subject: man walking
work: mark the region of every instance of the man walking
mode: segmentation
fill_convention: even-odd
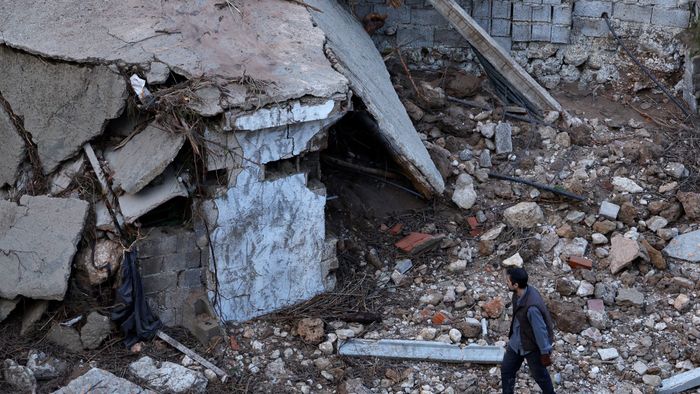
[[[528,274],[523,268],[511,268],[507,270],[506,281],[508,289],[512,291],[513,315],[506,352],[501,367],[502,393],[507,394],[514,393],[516,375],[524,360],[526,359],[532,376],[545,394],[554,393],[552,382],[546,367],[551,365],[551,355],[553,339],[553,323],[551,317],[539,292],[534,288],[528,285]]]

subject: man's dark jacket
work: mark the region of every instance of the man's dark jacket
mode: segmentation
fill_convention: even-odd
[[[553,345],[554,341],[553,329],[554,325],[550,314],[541,296],[537,290],[529,285],[523,298],[518,305],[518,299],[517,292],[513,292],[512,302],[514,310],[509,333],[510,338],[513,332],[513,324],[515,319],[518,319],[520,326],[520,333],[522,345],[524,350],[530,352],[535,351],[539,352],[539,348],[537,344],[533,330],[528,318],[527,313],[530,307],[534,307],[538,309],[545,321],[550,341]]]

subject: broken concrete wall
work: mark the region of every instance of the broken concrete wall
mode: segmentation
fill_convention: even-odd
[[[629,58],[621,53],[612,36],[602,15],[607,13],[618,35],[625,39],[642,59],[643,64],[653,70],[668,73],[678,71],[682,67],[683,47],[674,36],[689,26],[691,15],[689,2],[657,0],[651,1],[541,0],[512,1],[508,0],[459,0],[459,4],[505,49],[511,51],[515,59],[544,86],[552,88],[562,82],[578,82],[583,85],[610,82],[619,79],[620,69],[629,63]],[[389,15],[385,25],[374,34],[373,38],[379,49],[388,51],[397,46],[404,48],[410,61],[422,67],[442,69],[448,64],[458,64],[469,72],[480,73],[467,43],[428,2],[407,0],[401,7],[395,8],[369,0],[361,0],[352,7],[359,20],[371,12]]]

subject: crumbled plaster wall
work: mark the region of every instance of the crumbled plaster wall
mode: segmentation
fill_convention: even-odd
[[[632,64],[615,43],[602,16],[604,12],[609,16],[616,31],[639,56],[643,64],[652,70],[669,73],[681,70],[683,63],[684,47],[673,37],[689,26],[693,4],[687,1],[667,0],[600,1],[596,0],[459,0],[458,3],[524,67],[545,87],[552,88],[563,82],[585,85],[615,81]],[[382,0],[358,0],[353,8],[355,16],[361,19],[370,12],[389,15],[386,24],[374,34],[373,39],[381,51],[387,52],[397,46],[402,48],[415,68],[441,69],[448,64],[459,67],[476,74],[480,73],[467,43],[426,0],[405,0],[404,5],[397,9],[390,7]]]

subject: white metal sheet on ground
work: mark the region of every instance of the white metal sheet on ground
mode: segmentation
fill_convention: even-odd
[[[503,347],[495,346],[462,346],[433,341],[403,340],[388,339],[378,340],[349,339],[340,345],[338,353],[344,356],[358,356],[418,360],[465,363],[494,364],[501,364],[505,352]]]

